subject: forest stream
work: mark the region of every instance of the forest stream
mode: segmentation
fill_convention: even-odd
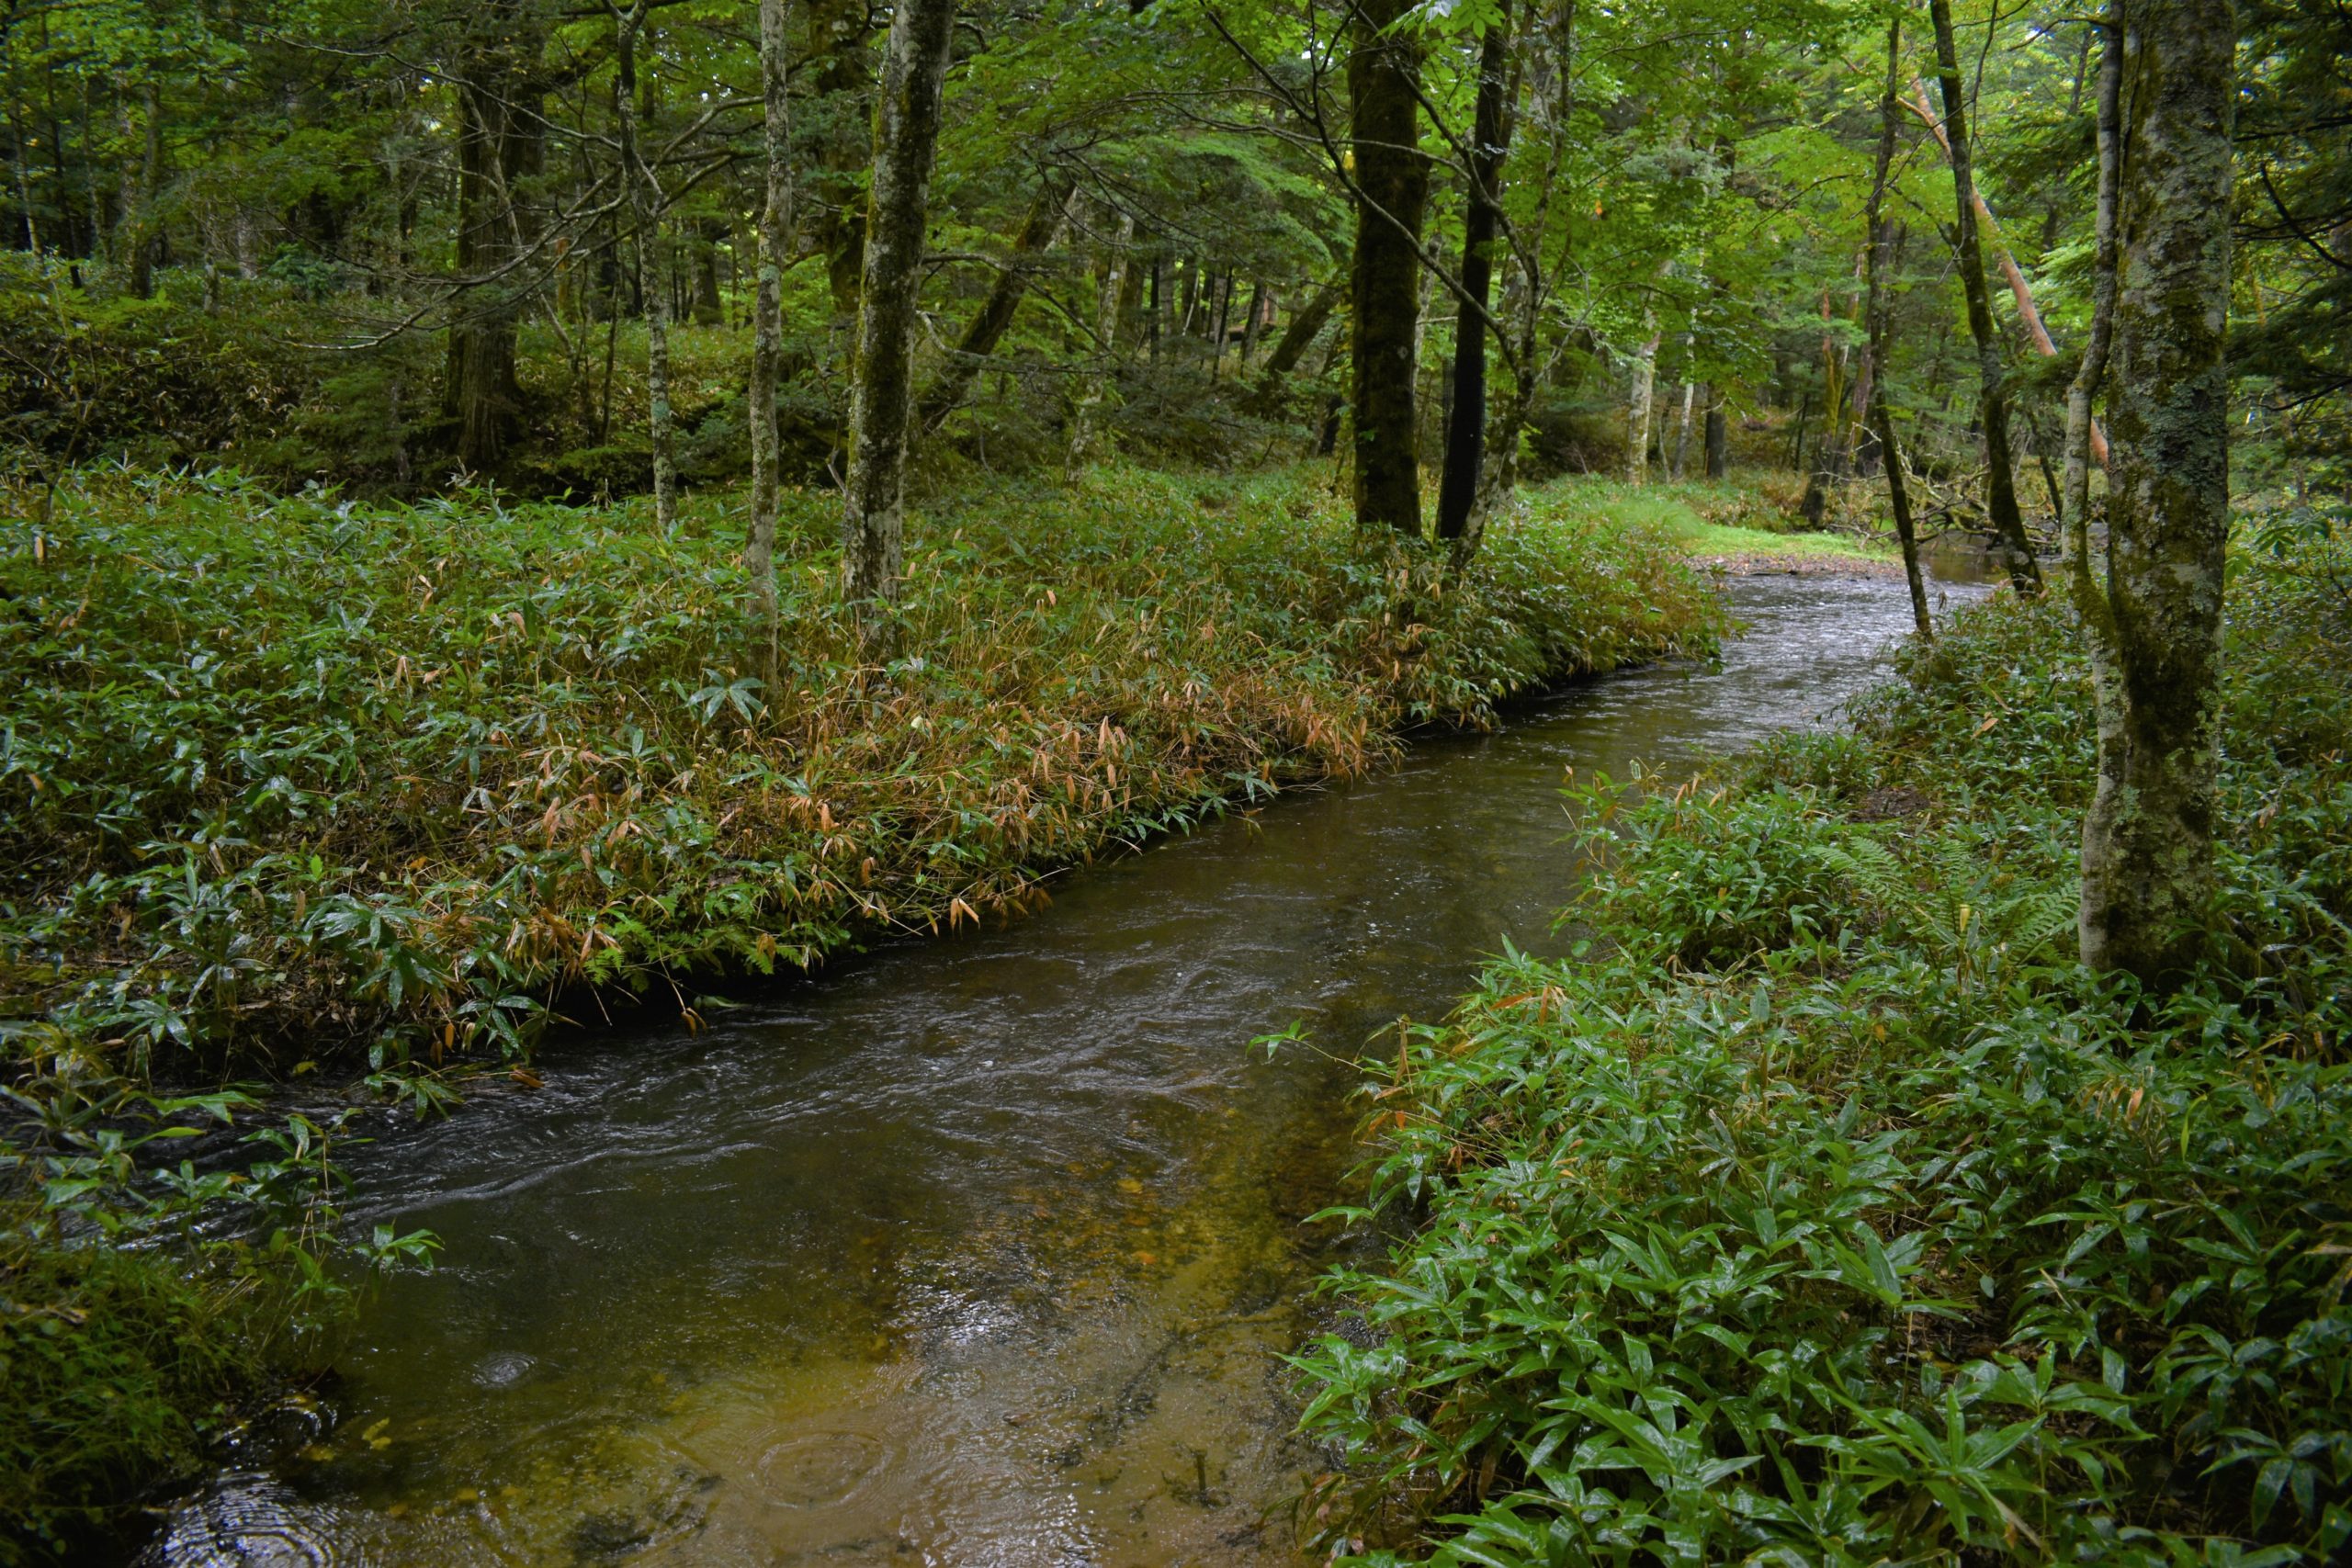
[[[1396,770],[1329,793],[1303,795],[1057,881],[1050,908],[1003,931],[888,946],[807,985],[684,1025],[607,1032],[554,1053],[542,1088],[478,1090],[466,1108],[348,1149],[354,1224],[430,1227],[445,1244],[435,1271],[396,1276],[370,1298],[334,1386],[256,1421],[230,1467],[172,1516],[142,1562],[156,1564],[595,1563],[1238,1564],[1295,1562],[1295,1500],[1323,1460],[1290,1436],[1297,1409],[1283,1356],[1331,1323],[1310,1291],[1346,1240],[1306,1217],[1346,1196],[1359,1075],[1341,1064],[1399,1018],[1440,1015],[1501,944],[1555,951],[1552,917],[1575,893],[1562,775],[1682,767],[1787,728],[1832,721],[1910,620],[1900,580],[1749,577],[1729,586],[1747,629],[1717,668],[1650,667],[1578,686],[1520,712],[1500,733],[1423,740]],[[1250,1046],[1296,1019],[1316,1049]]]

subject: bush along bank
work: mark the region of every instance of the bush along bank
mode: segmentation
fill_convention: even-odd
[[[1727,773],[1673,789],[1594,784],[1576,802],[1596,871],[1571,919],[1590,934],[1571,962],[1497,961],[1446,1025],[1415,1030],[1376,1079],[1369,1214],[1419,1220],[1383,1266],[1331,1280],[1362,1330],[1310,1349],[1308,1428],[1349,1459],[1319,1500],[1329,1540],[1362,1561],[1457,1563],[2079,1562],[2141,1565],[2340,1562],[2352,1535],[2352,557],[2309,542],[2235,560],[2227,694],[2222,887],[2213,960],[2181,996],[2157,1006],[2073,962],[2074,861],[2096,754],[2087,675],[2064,614],[2002,596],[1903,657],[1900,679],[1864,704],[1854,735],[1786,739]]]
[[[1374,767],[1419,723],[1485,724],[1513,693],[1625,662],[1713,647],[1722,615],[1703,583],[1651,538],[1542,512],[1497,527],[1471,573],[1353,530],[1315,476],[1185,479],[1116,468],[1071,491],[1005,484],[939,501],[918,538],[888,663],[865,661],[837,591],[832,498],[797,495],[780,532],[776,680],[736,556],[741,516],[707,498],[664,535],[640,506],[583,512],[475,495],[404,506],[273,495],[236,477],[83,472],[51,495],[11,495],[0,602],[0,996],[12,1120],[0,1127],[0,1334],[10,1397],[0,1414],[0,1547],[41,1554],[125,1517],[124,1494],[221,1430],[261,1366],[306,1365],[364,1267],[419,1257],[423,1237],[344,1237],[333,1222],[334,1126],[263,1111],[238,1095],[160,1098],[153,1082],[360,1060],[430,1104],[442,1064],[524,1054],[569,993],[625,987],[685,1002],[689,979],[796,969],[879,933],[943,931],[1018,913],[1050,870],[1277,789]],[[209,1129],[209,1160],[175,1168],[164,1152]]]

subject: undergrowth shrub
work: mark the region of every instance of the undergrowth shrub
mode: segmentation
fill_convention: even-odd
[[[2352,655],[2339,545],[2305,543],[2276,558],[2241,552],[2231,610],[2218,946],[2195,985],[2160,1005],[2074,961],[2074,857],[2094,755],[2086,676],[2064,612],[2003,598],[1962,615],[1860,708],[1858,736],[1784,739],[1730,773],[1674,791],[1591,784],[1577,805],[1596,874],[1573,917],[1593,934],[1570,962],[1498,961],[1448,1024],[1413,1030],[1376,1079],[1369,1201],[1345,1214],[1419,1217],[1383,1269],[1342,1271],[1330,1283],[1360,1320],[1307,1352],[1308,1428],[1346,1458],[1317,1499],[1325,1541],[1357,1561],[1462,1563],[2073,1562],[2132,1564],[2323,1562],[2352,1548]]]
[[[1007,483],[942,502],[916,535],[890,661],[867,663],[835,590],[835,497],[793,493],[779,536],[780,635],[773,685],[737,557],[741,513],[705,497],[666,535],[638,504],[585,512],[471,494],[399,506],[272,495],[234,476],[88,474],[56,494],[49,521],[13,526],[0,565],[0,821],[2,1016],[51,1019],[135,1077],[162,1060],[368,1045],[381,1066],[415,1051],[523,1050],[553,989],[804,966],[876,931],[946,929],[1018,911],[1043,872],[1294,782],[1351,773],[1381,761],[1413,723],[1484,724],[1511,694],[1571,674],[1711,644],[1719,615],[1702,583],[1645,542],[1551,514],[1498,525],[1472,572],[1354,531],[1306,476],[1197,479],[1106,468],[1079,491]]]

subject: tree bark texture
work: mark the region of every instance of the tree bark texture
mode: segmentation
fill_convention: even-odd
[[[1710,388],[1710,401],[1704,420],[1704,459],[1706,479],[1719,480],[1728,477],[1728,440],[1727,412],[1724,406],[1720,389]]]
[[[753,309],[753,349],[749,394],[752,470],[752,520],[745,560],[767,639],[763,666],[772,685],[776,658],[777,600],[774,561],[781,463],[781,442],[775,407],[782,357],[781,276],[793,245],[786,0],[759,0],[760,56],[763,103],[764,197],[757,234],[757,274]]]
[[[1127,268],[1127,252],[1134,234],[1134,215],[1122,212],[1114,241],[1107,250],[1098,301],[1095,350],[1100,358],[1100,368],[1090,377],[1073,410],[1066,466],[1066,479],[1075,484],[1096,446],[1098,415],[1108,400],[1117,357],[1121,307]]]
[[[1881,131],[1866,212],[1865,318],[1869,367],[1883,361],[1892,342],[1892,303],[1888,285],[1894,259],[1894,223],[1883,216],[1883,203],[1896,143],[1896,96],[1901,57],[1901,21],[1890,22],[1886,84],[1881,105]],[[1869,377],[1864,413],[1883,457],[1917,633],[1922,640],[1932,640],[1933,629],[1905,471],[1885,396],[1883,378]]]
[[[1965,93],[1952,30],[1950,0],[1929,0],[1956,198],[1955,252],[1966,299],[1969,322],[1978,355],[1980,377],[1980,420],[1987,459],[1987,506],[2013,586],[2021,593],[2039,593],[2042,581],[2016,498],[2001,344],[1993,318],[1976,213],[1971,143],[1967,125]]]
[[[544,123],[536,78],[545,36],[526,0],[492,0],[481,8],[467,47],[469,73],[457,89],[457,205],[454,262],[460,288],[449,333],[446,409],[457,424],[458,458],[465,468],[477,472],[495,471],[524,422],[524,398],[516,376],[516,333],[522,301],[513,269],[526,243],[527,213],[517,206],[516,187],[541,174],[544,159]],[[240,250],[240,264],[248,277],[255,274]]]
[[[1660,337],[1653,317],[1648,323],[1648,335],[1631,361],[1628,383],[1625,479],[1629,485],[1641,485],[1646,481],[1654,401],[1656,361]]]
[[[655,174],[642,155],[638,132],[636,45],[651,0],[639,0],[627,14],[615,7],[617,71],[615,101],[623,182],[635,220],[637,258],[643,287],[646,320],[649,414],[656,525],[665,533],[674,520],[676,482],[673,412],[671,400],[669,329],[672,301],[660,241],[663,199]]]
[[[861,280],[842,553],[843,592],[852,604],[894,604],[898,596],[903,566],[903,490],[911,404],[911,359],[929,192],[953,31],[955,0],[901,0],[893,13],[877,94],[872,178]]]
[[[1463,291],[1478,309],[1458,311],[1451,404],[1438,502],[1437,535],[1441,539],[1458,540],[1465,536],[1477,499],[1485,454],[1487,411],[1486,310],[1491,293],[1492,254],[1499,217],[1500,185],[1509,136],[1508,72],[1510,51],[1510,13],[1507,6],[1484,34],[1475,105],[1461,282]]]
[[[1355,16],[1348,68],[1355,181],[1359,191],[1352,269],[1351,329],[1355,514],[1360,528],[1385,527],[1417,537],[1421,532],[1416,392],[1420,268],[1419,250],[1429,179],[1426,157],[1419,149],[1417,87],[1420,65],[1419,43],[1394,25],[1409,10],[1404,0],[1367,0]]]
[[[925,392],[920,405],[919,429],[926,434],[936,430],[965,397],[978,372],[1013,321],[1025,292],[1041,267],[1042,258],[1058,241],[1069,220],[1074,185],[1068,176],[1057,172],[1046,176],[1013,243],[1012,251],[985,299],[966,328],[933,386]]]
[[[2093,968],[2127,971],[2157,991],[2175,986],[2206,949],[2204,923],[2214,884],[2212,844],[2218,742],[2218,682],[2228,508],[2226,326],[2229,292],[2235,14],[2231,0],[2132,0],[2125,9],[2120,190],[2116,223],[2107,582],[2098,630],[2104,655],[2092,660],[2098,695],[2098,776],[2083,843],[2082,957]]]

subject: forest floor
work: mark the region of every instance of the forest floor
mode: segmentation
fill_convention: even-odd
[[[0,677],[11,697],[0,740],[0,1007],[14,1113],[1,1136],[0,1540],[41,1555],[122,1520],[141,1483],[190,1461],[265,1364],[317,1365],[353,1267],[416,1256],[416,1238],[342,1235],[330,1151],[342,1130],[232,1092],[168,1096],[156,1084],[350,1071],[424,1108],[451,1097],[454,1073],[516,1061],[549,1021],[634,991],[694,1021],[698,985],[806,967],[873,937],[1017,917],[1050,872],[1277,791],[1381,765],[1420,724],[1487,725],[1512,695],[1631,662],[1712,649],[1725,623],[1707,583],[1650,525],[1549,496],[1491,531],[1475,571],[1353,530],[1322,468],[1246,477],[1182,475],[1098,468],[1079,488],[991,479],[930,500],[911,528],[908,592],[876,655],[838,601],[830,497],[794,493],[780,529],[775,670],[739,559],[741,496],[697,494],[665,534],[642,501],[582,510],[465,494],[406,504],[277,494],[232,476],[88,471],[45,495],[0,496],[0,513],[26,519],[0,555]],[[157,1152],[207,1131],[207,1161],[159,1180]]]
[[[1853,734],[1792,736],[1677,789],[1591,786],[1577,807],[1592,874],[1570,917],[1590,938],[1569,961],[1498,960],[1453,1017],[1374,1061],[1367,1208],[1415,1221],[1384,1264],[1331,1281],[1361,1324],[1311,1353],[1308,1429],[1350,1458],[1321,1517],[1445,1564],[1660,1559],[1860,1563],[1951,1552],[1967,1561],[2264,1564],[2341,1561],[2352,1530],[2352,557],[2341,536],[2250,529],[2231,577],[2212,956],[2177,995],[2159,1002],[2075,962],[2075,855],[2097,751],[2088,672],[2065,611],[2000,593],[1904,652],[1897,679],[1858,705]]]

